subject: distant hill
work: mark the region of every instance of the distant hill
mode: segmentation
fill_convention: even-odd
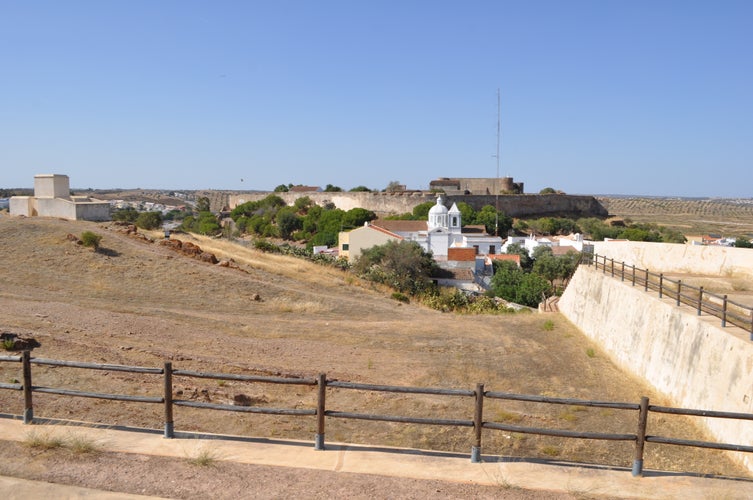
[[[596,196],[597,200],[606,208],[611,216],[627,219],[637,222],[646,222],[655,223],[678,229],[687,235],[698,235],[706,233],[718,233],[726,235],[753,235],[753,198],[691,198],[669,197],[611,196]]]

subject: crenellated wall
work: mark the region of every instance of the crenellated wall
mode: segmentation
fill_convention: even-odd
[[[465,202],[476,210],[486,205],[496,206],[507,215],[513,217],[540,217],[554,215],[577,217],[599,217],[608,215],[607,211],[593,196],[577,195],[551,194],[547,195],[471,195],[445,196],[447,206],[455,202]],[[321,192],[299,193],[274,193],[291,205],[300,197],[307,196],[320,206],[331,202],[338,208],[345,210],[356,208],[362,208],[373,211],[380,215],[410,213],[415,206],[425,202],[434,202],[437,194],[425,191],[406,191],[393,193],[379,192]],[[229,205],[231,209],[240,204],[250,201],[258,201],[272,193],[266,192],[229,194]]]

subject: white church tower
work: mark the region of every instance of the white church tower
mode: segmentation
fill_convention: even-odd
[[[429,210],[428,219],[428,229],[430,232],[435,229],[447,229],[449,225],[449,216],[448,211],[443,202],[441,194],[437,198],[437,203]]]
[[[461,213],[456,204],[454,202],[448,213],[449,223],[448,225],[450,233],[456,234],[460,234],[462,229],[461,218]]]

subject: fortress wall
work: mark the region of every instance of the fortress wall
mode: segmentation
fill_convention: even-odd
[[[445,196],[448,207],[453,203],[466,202],[477,211],[486,205],[496,206],[507,215],[513,217],[541,217],[551,215],[568,215],[575,217],[607,216],[607,210],[592,196],[580,196],[552,194],[548,195],[469,195]],[[410,213],[415,206],[425,202],[434,202],[437,194],[424,191],[408,191],[394,193],[372,192],[322,192],[300,193],[274,193],[291,205],[300,197],[307,196],[317,204],[333,203],[337,208],[348,210],[358,207],[373,211],[380,215]],[[261,200],[272,193],[261,192],[229,195],[229,205],[231,209],[244,202]]]
[[[560,311],[586,335],[594,341],[621,367],[643,378],[681,407],[733,412],[753,413],[753,342],[749,341],[747,333],[734,327],[721,328],[719,320],[708,316],[698,317],[690,307],[677,307],[674,303],[602,273],[589,266],[580,266],[558,304]],[[739,419],[699,419],[720,442],[753,445],[753,424]],[[753,458],[752,454],[734,453],[735,458],[753,471]]]
[[[744,248],[735,248],[715,246],[684,245],[665,243],[656,243],[609,241],[609,242],[595,242],[595,252],[599,255],[603,255],[618,262],[623,262],[641,269],[648,269],[652,272],[661,273],[692,273],[714,275],[725,277],[733,276],[753,278],[753,250]]]

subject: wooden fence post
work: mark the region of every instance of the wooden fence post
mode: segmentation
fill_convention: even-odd
[[[624,282],[625,276],[625,264],[624,260],[621,264],[621,281]]]
[[[677,290],[676,305],[679,306],[681,305],[681,294],[682,284],[682,280],[678,280],[677,286]]]
[[[606,272],[606,263],[607,257],[605,256],[603,256],[603,262],[602,269],[604,275]]]
[[[699,288],[699,294],[697,311],[697,315],[700,316],[702,312],[702,308],[703,294],[704,290],[702,285]]]
[[[649,399],[646,397],[642,397],[640,404],[637,433],[636,438],[636,444],[632,469],[632,475],[635,477],[642,476],[643,468],[643,457],[648,415],[648,407]]]
[[[634,288],[636,281],[636,272],[635,265],[632,265],[632,285]]]
[[[661,299],[663,296],[663,273],[660,273],[659,278],[659,298]]]
[[[614,269],[614,258],[610,259],[610,267],[611,277],[614,278],[615,274]]]
[[[317,380],[318,388],[317,415],[317,432],[315,438],[315,450],[320,451],[325,450],[325,410],[326,388],[326,374],[320,373]]]
[[[165,418],[164,429],[164,438],[174,438],[174,430],[173,407],[172,395],[173,391],[172,376],[172,362],[164,362],[164,411]]]
[[[726,294],[723,296],[722,315],[722,325],[721,323],[722,328],[726,327],[727,317],[728,297]]]
[[[475,394],[474,428],[475,436],[474,445],[472,446],[471,459],[472,463],[481,463],[481,443],[483,423],[483,411],[484,389],[484,384],[477,384]]]
[[[644,291],[648,292],[649,278],[649,271],[647,267],[645,271],[645,276]]]
[[[31,424],[33,421],[33,406],[32,395],[33,389],[32,382],[31,365],[30,361],[31,357],[29,350],[24,350],[22,354],[22,366],[23,382],[24,404],[23,424]]]

